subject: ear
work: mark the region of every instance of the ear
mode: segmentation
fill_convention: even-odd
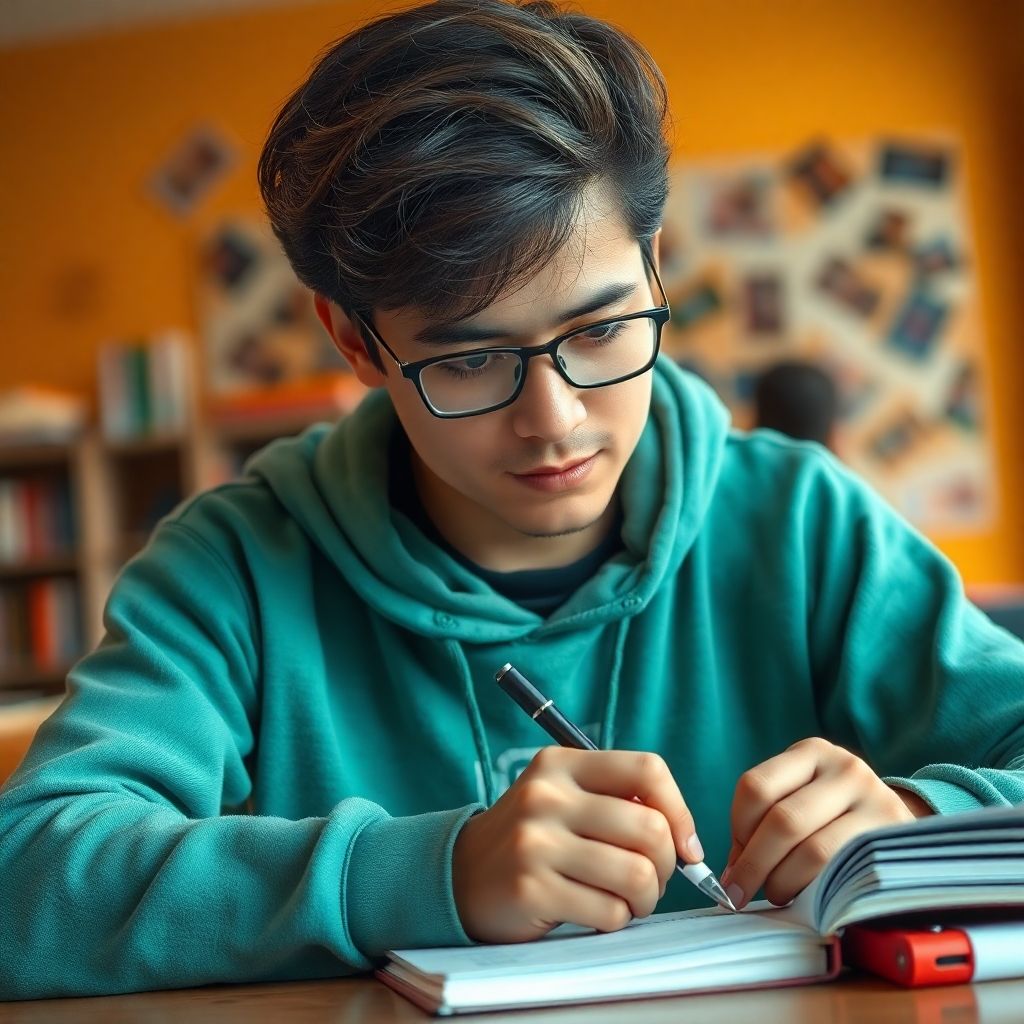
[[[374,364],[368,354],[361,334],[358,327],[339,306],[320,294],[314,293],[314,307],[317,315],[338,351],[351,367],[357,378],[363,385],[371,388],[384,386],[387,377]]]

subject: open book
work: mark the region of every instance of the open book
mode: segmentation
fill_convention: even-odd
[[[541,939],[526,943],[391,951],[376,976],[427,1011],[442,1015],[798,983],[832,978],[841,970],[839,933],[846,924],[897,914],[950,911],[974,908],[1019,907],[1024,918],[1024,806],[926,818],[866,833],[846,843],[811,886],[785,909],[758,900],[736,915],[717,907],[653,915],[637,920],[618,932],[604,933],[563,924]]]

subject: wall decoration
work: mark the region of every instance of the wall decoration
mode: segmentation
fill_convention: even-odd
[[[150,189],[163,206],[179,217],[186,217],[210,190],[226,173],[236,160],[233,149],[223,137],[210,126],[199,125],[187,134],[158,168],[151,178]]]
[[[850,142],[815,139],[794,152],[687,163],[674,169],[663,231],[669,258],[662,260],[663,279],[674,313],[664,335],[664,350],[709,381],[729,404],[739,427],[751,426],[752,381],[775,361],[804,357],[825,366],[839,382],[842,412],[836,452],[918,526],[936,534],[980,531],[990,527],[996,500],[988,411],[985,351],[970,256],[971,242],[963,210],[961,158],[954,141],[929,137]]]
[[[347,371],[347,366],[316,316],[311,293],[297,279],[268,225],[258,220],[234,220],[221,223],[203,243],[199,258],[198,314],[205,348],[205,371],[207,392],[218,396],[281,385],[292,385]]]

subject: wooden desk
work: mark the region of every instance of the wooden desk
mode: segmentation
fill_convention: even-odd
[[[907,991],[880,981],[858,978],[822,985],[727,994],[680,997],[511,1013],[501,1013],[437,1019],[492,1024],[646,1024],[854,1024],[1020,1024],[1024,1019],[1024,980]],[[222,986],[109,997],[0,1003],[0,1024],[178,1024],[185,1020],[204,1024],[314,1024],[422,1024],[433,1019],[372,978],[259,985]]]

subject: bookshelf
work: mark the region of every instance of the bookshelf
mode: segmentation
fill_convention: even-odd
[[[41,696],[62,688],[66,671],[80,653],[85,642],[87,586],[83,586],[83,570],[87,561],[81,541],[80,507],[76,495],[81,474],[87,471],[88,447],[85,441],[79,444],[39,444],[0,448],[0,697]]]
[[[237,475],[247,456],[276,438],[296,434],[314,422],[337,419],[362,398],[362,389],[348,385],[315,399],[307,395],[290,409],[272,401],[264,413],[258,400],[246,402],[243,415],[201,408],[192,389],[181,429],[152,431],[134,436],[105,436],[102,421],[71,442],[60,444],[0,445],[0,705],[62,694],[68,668],[102,639],[102,610],[119,569],[144,546],[156,522],[187,497]],[[46,497],[63,503],[63,513],[46,507]]]

